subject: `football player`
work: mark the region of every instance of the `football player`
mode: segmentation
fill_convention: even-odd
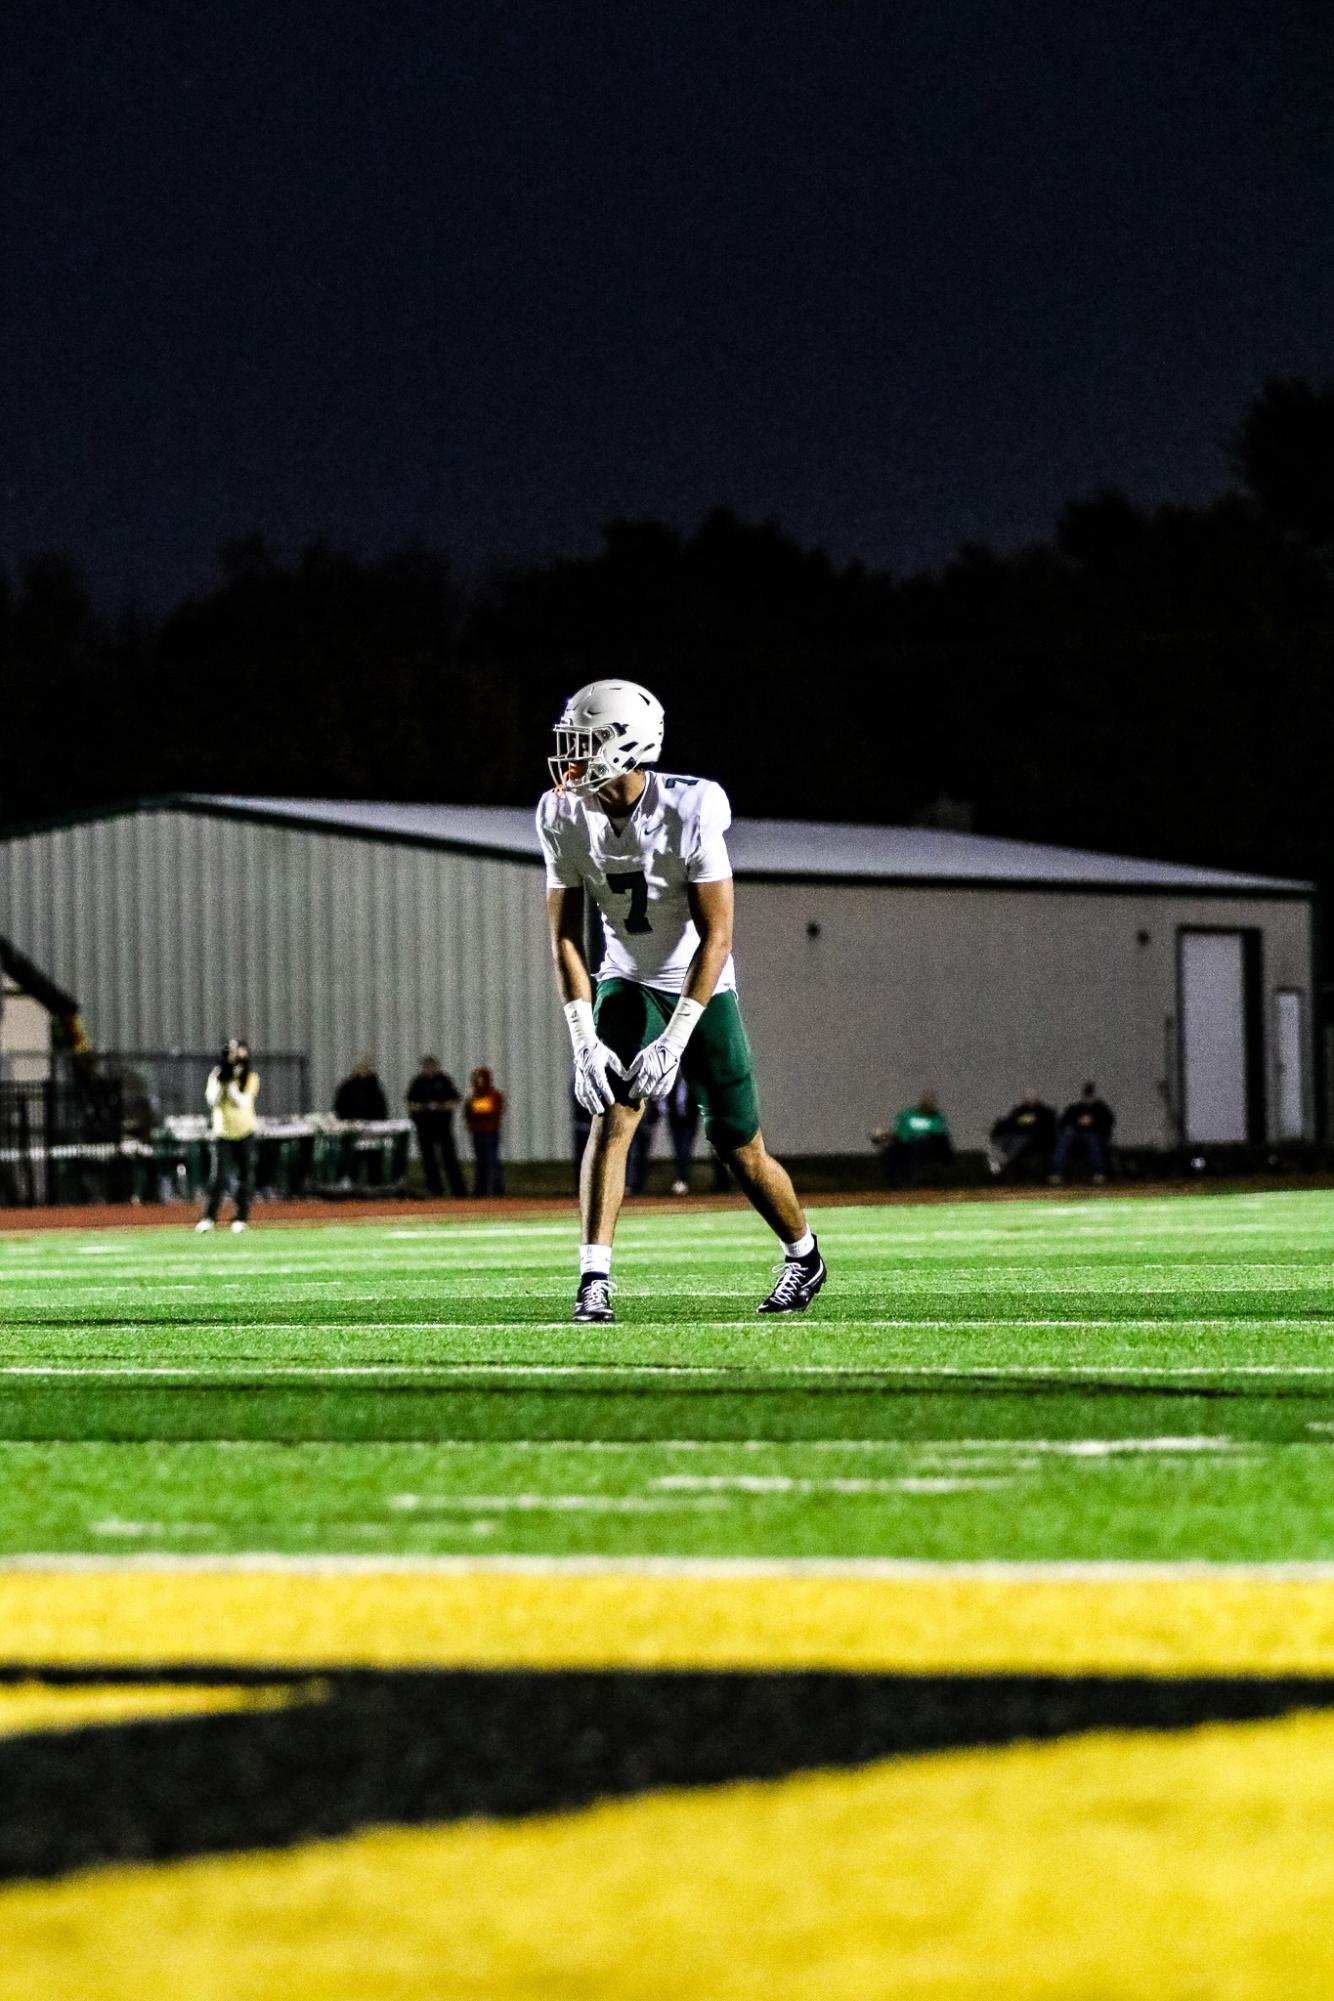
[[[756,1210],[782,1243],[784,1258],[760,1313],[804,1312],[825,1282],[826,1269],[786,1169],[766,1150],[732,958],[733,880],[725,837],[732,816],[727,796],[714,781],[657,772],[665,722],[663,707],[649,691],[629,681],[601,679],[575,693],[555,727],[555,754],[548,760],[553,782],[537,808],[537,830],[546,861],[549,917],[557,982],[574,1050],[574,1092],[593,1120],[582,1164],[580,1278],[572,1319],[578,1323],[612,1323],[612,1245],[623,1194],[628,1150],[646,1100],[666,1097],[682,1071],[701,1104],[707,1134]],[[585,903],[590,896],[600,917],[604,948],[594,987],[585,953]]]

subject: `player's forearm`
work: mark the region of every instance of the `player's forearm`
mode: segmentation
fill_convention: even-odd
[[[560,1001],[567,1006],[575,1001],[591,1002],[592,987],[583,944],[585,902],[583,892],[564,888],[553,888],[548,891],[547,906],[554,970]]]
[[[681,996],[702,1006],[706,1006],[712,997],[732,949],[730,933],[710,931],[701,935],[700,943],[690,962]]]
[[[553,958],[558,992],[563,1006],[578,1001],[592,1003],[592,984],[583,953],[572,939],[558,936],[553,942]]]
[[[698,935],[699,943],[688,967],[681,997],[703,1008],[711,1000],[732,950],[734,903],[733,883],[730,877],[688,885],[687,892],[690,915]]]
[[[701,937],[700,943],[686,971],[686,982],[680,991],[683,1001],[696,1001],[700,1007],[708,1007],[732,948],[726,940],[721,944]]]

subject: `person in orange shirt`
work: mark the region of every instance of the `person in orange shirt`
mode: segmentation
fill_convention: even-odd
[[[469,1091],[463,1107],[464,1122],[471,1136],[475,1162],[474,1196],[503,1195],[503,1171],[500,1159],[500,1136],[505,1104],[504,1096],[495,1086],[492,1071],[485,1066],[472,1070]]]

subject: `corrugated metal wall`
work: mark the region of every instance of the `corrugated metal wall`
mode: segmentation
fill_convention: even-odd
[[[267,1047],[307,1051],[315,1104],[329,1106],[335,1084],[362,1050],[374,1054],[395,1109],[422,1053],[436,1052],[462,1086],[472,1065],[490,1064],[510,1102],[505,1151],[514,1159],[562,1157],[569,1150],[568,1043],[552,983],[540,868],[370,840],[286,829],[172,810],[140,813],[16,839],[0,845],[0,929],[81,999],[94,1041],[104,1047],[210,1048],[234,1029],[249,1034],[259,1054]]]

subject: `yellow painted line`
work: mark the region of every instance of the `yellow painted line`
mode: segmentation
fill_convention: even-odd
[[[212,1686],[199,1684],[86,1684],[71,1686],[29,1681],[0,1687],[0,1737],[234,1712],[276,1709],[323,1698],[328,1691],[319,1683],[271,1687]]]
[[[183,1571],[134,1567],[0,1571],[0,1664],[107,1667],[209,1664],[293,1668],[334,1666],[819,1667],[895,1671],[1334,1672],[1334,1581],[1242,1574],[1050,1577],[952,1574],[895,1576],[526,1573],[395,1568],[381,1572]]]
[[[0,1891],[0,2001],[137,2001],[155,1991],[205,2001],[675,2001],[1019,2001],[1194,2001],[1221,1996],[1270,2001],[1334,1994],[1334,1717],[1301,1716],[1257,1725],[1217,1726],[1168,1736],[1115,1734],[893,1762],[860,1770],[621,1801],[562,1817],[367,1834],[271,1853],[102,1871]]]

